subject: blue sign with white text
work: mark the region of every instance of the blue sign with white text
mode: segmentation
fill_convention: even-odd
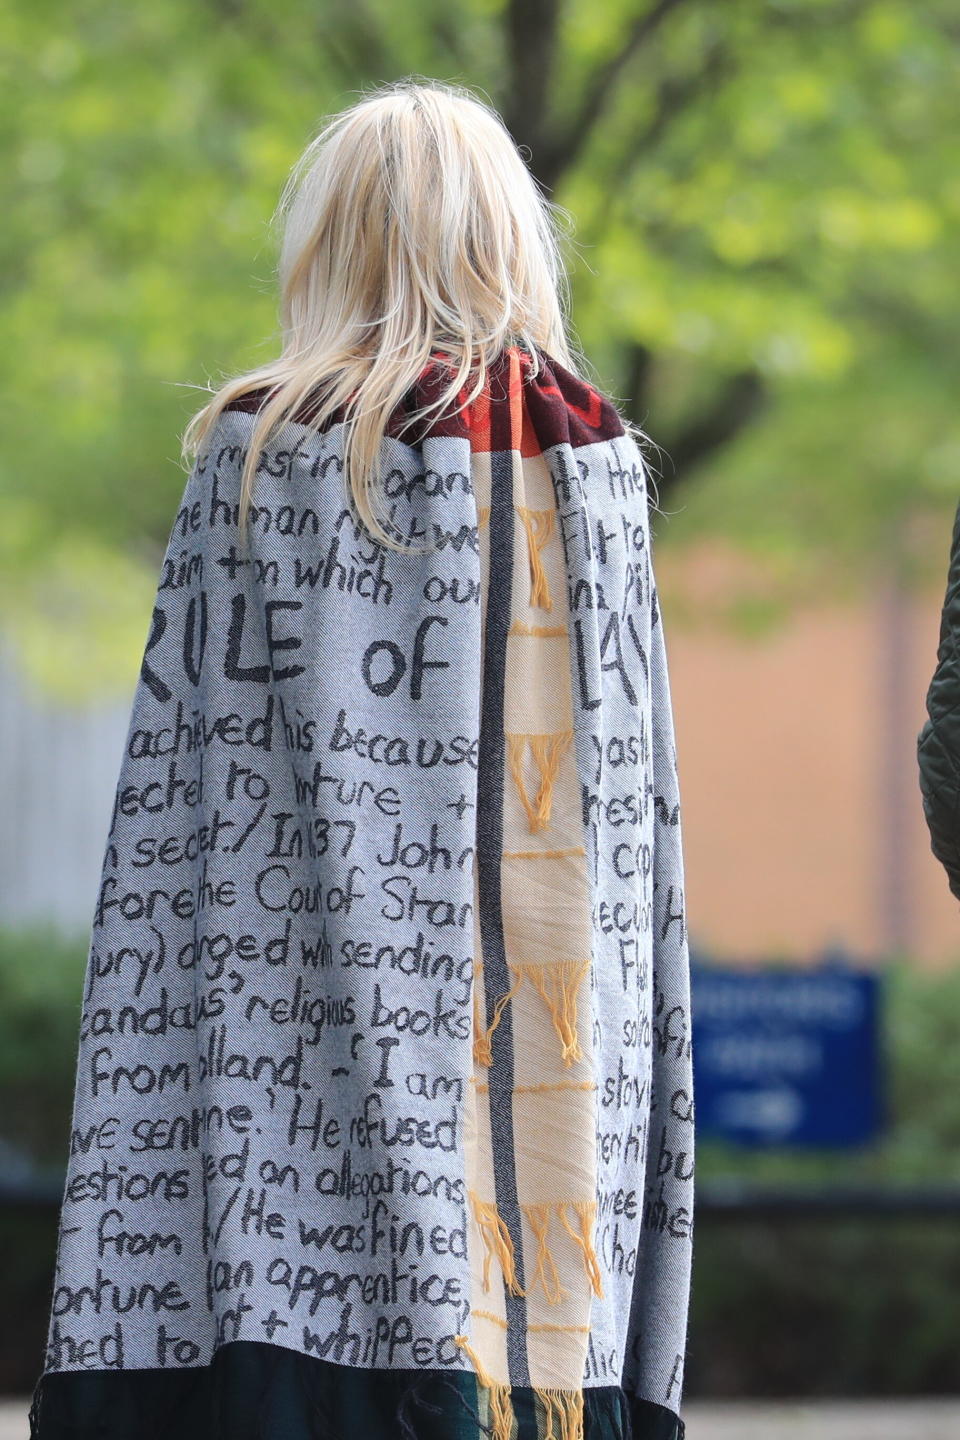
[[[853,1146],[875,1138],[884,1123],[879,1026],[881,975],[833,960],[816,967],[726,967],[691,958],[692,1043],[697,1134],[753,1145]]]

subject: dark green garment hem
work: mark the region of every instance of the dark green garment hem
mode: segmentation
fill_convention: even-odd
[[[187,1368],[47,1371],[37,1382],[30,1411],[30,1440],[473,1440],[488,1439],[492,1430],[484,1413],[483,1394],[472,1371],[362,1369],[334,1363],[267,1342],[237,1340],[220,1346],[210,1365]],[[584,1391],[584,1440],[685,1440],[685,1424],[673,1411],[613,1386],[598,1386]],[[510,1393],[516,1418],[513,1440],[549,1440],[544,1409],[530,1387],[515,1386]]]

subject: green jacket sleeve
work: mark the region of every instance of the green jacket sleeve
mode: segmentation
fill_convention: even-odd
[[[926,696],[927,719],[918,735],[917,751],[923,807],[934,854],[946,871],[951,892],[960,900],[960,509],[958,505],[953,531],[947,585],[942,611],[937,662]]]

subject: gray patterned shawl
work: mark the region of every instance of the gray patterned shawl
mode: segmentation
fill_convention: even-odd
[[[260,394],[224,412],[189,477],[169,539],[137,685],[96,903],[84,990],[73,1125],[47,1351],[31,1414],[35,1440],[154,1433],[190,1435],[284,1439],[362,1435],[507,1440],[678,1440],[692,1252],[693,1110],[688,967],[677,781],[668,677],[650,553],[645,463],[612,402],[546,355],[508,348],[473,405],[401,433],[402,414],[386,433],[384,477],[394,527],[432,546],[427,554],[396,554],[357,528],[343,482],[343,423],[312,430],[305,411],[268,444],[257,473],[248,557],[237,539],[238,478]],[[302,1424],[268,1418],[293,1373],[313,1398]],[[428,366],[410,397],[417,406],[435,395],[439,370]]]

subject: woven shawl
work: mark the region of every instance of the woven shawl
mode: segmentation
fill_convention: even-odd
[[[480,397],[410,428],[408,412],[438,396],[442,358],[427,366],[385,432],[383,473],[392,526],[429,550],[396,554],[355,524],[344,483],[341,411],[317,433],[304,409],[267,445],[257,472],[248,554],[238,536],[239,477],[261,392],[225,410],[193,467],[168,541],[132,707],[94,913],[84,989],[73,1120],[46,1355],[30,1413],[34,1439],[161,1436],[443,1440],[679,1440],[692,1247],[693,1105],[688,965],[676,764],[667,669],[651,559],[645,462],[611,401],[548,355],[507,347]]]

